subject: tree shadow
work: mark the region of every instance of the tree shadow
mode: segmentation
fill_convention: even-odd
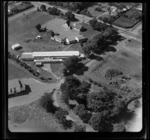
[[[111,46],[107,47],[104,51],[105,52],[116,52],[117,51],[116,48],[115,48]]]
[[[89,70],[87,69],[89,68],[82,63],[79,63],[77,69],[78,70],[74,73],[77,75],[83,75],[85,71]]]
[[[96,59],[94,60],[100,61],[104,59],[100,56],[96,56],[98,55],[91,54],[89,58],[92,59]]]
[[[112,118],[112,122],[117,123],[123,122],[122,121],[126,123],[127,121],[132,119],[134,116],[134,111],[128,111],[128,109],[124,109],[120,112],[122,113],[120,113],[117,115],[116,115]]]

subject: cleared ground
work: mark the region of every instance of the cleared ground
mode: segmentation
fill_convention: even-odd
[[[131,76],[131,78],[136,79],[134,80],[141,81],[142,79],[142,60],[141,45],[139,42],[135,41],[127,42],[127,40],[125,40],[121,42],[116,46],[117,51],[115,52],[108,52],[103,55],[101,61],[96,61],[90,65],[90,67],[88,71],[84,73],[84,76],[81,76],[83,79],[90,78],[94,80],[95,81],[100,82],[106,84],[110,81],[109,80],[105,78],[105,74],[108,68],[115,68],[123,72],[124,75]],[[137,48],[138,46],[139,44],[139,48]]]

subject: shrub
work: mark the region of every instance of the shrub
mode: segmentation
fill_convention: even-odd
[[[108,69],[105,74],[105,77],[109,79],[111,79],[118,76],[123,74],[124,73],[116,69]]]

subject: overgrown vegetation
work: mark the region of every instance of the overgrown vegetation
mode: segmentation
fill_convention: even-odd
[[[105,74],[105,76],[107,79],[111,79],[120,75],[122,75],[124,74],[120,71],[116,69],[108,69]]]

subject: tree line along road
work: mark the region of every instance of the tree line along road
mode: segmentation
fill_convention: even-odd
[[[114,28],[118,29],[119,32],[126,35],[131,36],[136,39],[138,39],[141,43],[141,39],[136,35],[127,31],[127,29],[124,29],[117,26],[113,25]],[[83,15],[74,13],[77,19],[81,20],[82,22],[84,20],[86,23],[90,21],[88,20],[92,20],[94,18]],[[54,7],[51,5],[46,3],[40,2],[37,3],[41,5],[43,4],[47,7]],[[65,13],[68,11],[66,10],[65,10],[59,7],[57,7],[58,9]],[[103,23],[108,24],[106,25],[111,25],[111,24],[103,22],[103,21],[97,18],[97,21]]]

